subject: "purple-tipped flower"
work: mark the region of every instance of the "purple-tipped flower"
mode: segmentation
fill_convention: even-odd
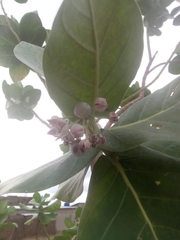
[[[94,109],[99,112],[103,112],[106,108],[107,110],[108,105],[105,98],[97,98],[94,102]]]
[[[109,115],[109,121],[112,123],[114,123],[118,121],[118,117],[117,113],[113,112],[110,112]]]
[[[55,116],[55,117],[50,118],[52,119],[47,120],[51,126],[52,127],[48,133],[49,134],[54,136],[58,138],[58,139],[61,138],[65,137],[68,133],[69,131],[68,127],[66,123],[63,119],[60,118]]]
[[[80,148],[81,148],[85,150],[89,149],[91,146],[91,144],[89,140],[88,139],[84,139],[80,141],[79,144]]]
[[[84,127],[82,125],[78,124],[73,124],[70,130],[71,130],[71,132],[75,138],[79,138],[83,136],[84,134]]]
[[[75,141],[71,144],[70,145],[70,149],[71,153],[75,156],[80,156],[84,155],[85,151],[84,149],[79,146],[79,142],[81,141],[77,140],[79,141]]]

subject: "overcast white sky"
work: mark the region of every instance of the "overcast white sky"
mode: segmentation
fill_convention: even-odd
[[[59,147],[59,141],[55,142],[53,137],[47,135],[48,128],[42,125],[35,117],[30,121],[26,121],[20,122],[16,120],[8,119],[5,109],[5,99],[1,89],[0,91],[0,111],[1,115],[0,120],[0,180],[4,181],[42,165],[60,156],[61,154]],[[43,0],[29,0],[27,4],[19,4],[12,0],[4,0],[4,6],[9,17],[12,14],[18,21],[27,12],[35,11],[37,10],[45,28],[51,28],[54,17],[62,1],[58,0],[45,1]],[[152,47],[153,53],[157,50],[159,51],[156,63],[164,62],[169,56],[180,39],[180,31],[179,27],[172,27],[172,21],[167,21],[163,30],[163,35],[160,37],[152,37]],[[35,74],[31,73],[22,83],[25,85],[30,84],[37,88],[42,90],[42,97],[35,110],[44,120],[48,119],[55,115],[59,115],[60,112],[53,102],[49,98],[47,93],[42,84],[36,76]],[[160,87],[161,84],[165,85],[176,77],[167,73],[166,71],[152,89],[154,90]],[[11,83],[10,76],[9,78],[8,70],[0,67],[0,80],[1,84],[4,79]],[[143,71],[148,61],[145,54],[141,70],[138,72],[136,80],[141,80]],[[154,75],[150,76],[149,81],[153,80]],[[174,3],[171,8],[174,6],[179,5],[178,3]],[[2,14],[1,10],[0,14]]]

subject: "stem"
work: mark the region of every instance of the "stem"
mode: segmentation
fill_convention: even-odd
[[[146,35],[147,43],[147,47],[148,51],[149,61],[151,61],[152,57],[151,49],[149,35],[149,30],[147,26],[146,31]]]
[[[44,85],[47,91],[48,91],[48,89],[45,78],[39,74],[37,73],[36,73],[39,78]]]
[[[158,64],[151,69],[150,69],[148,73],[152,72],[154,70],[158,67],[166,64],[166,62],[165,62]]]
[[[33,110],[31,109],[32,112],[38,120],[49,128],[51,128],[51,127],[47,122],[40,118],[38,114]]]
[[[146,88],[153,84],[160,76],[165,69],[166,67],[169,63],[176,52],[176,51],[178,47],[179,45],[180,47],[180,42],[179,42],[176,47],[174,51],[172,53],[169,58],[166,62],[163,67],[159,73],[155,78],[154,80],[149,83],[146,87]]]
[[[3,5],[3,0],[0,1],[2,11],[3,11],[5,18],[7,24],[9,28],[17,40],[19,44],[21,41],[19,37],[16,32],[15,32],[11,26],[6,12]]]
[[[46,235],[48,240],[50,240],[50,238],[45,226],[46,225],[43,225],[43,229],[45,234]]]
[[[155,82],[160,76],[170,61],[176,52],[176,50],[180,44],[180,42],[179,42],[176,47],[175,49],[170,56],[168,60],[164,63],[159,64],[160,67],[160,65],[164,65],[162,69],[160,70],[159,74],[155,77],[153,81],[152,81],[147,85],[144,87],[140,89],[136,92],[127,98],[122,101],[122,103],[123,103],[130,100],[134,97],[138,95],[143,89],[147,88]],[[154,67],[156,68],[158,65],[156,66]],[[150,72],[153,70],[148,71]]]
[[[143,214],[145,220],[149,226],[153,235],[155,239],[156,240],[158,240],[158,237],[157,237],[152,225],[152,224],[145,211],[143,207],[137,194],[132,185],[127,177],[123,168],[119,162],[117,158],[116,158],[112,160],[113,163],[117,169],[120,173],[125,183],[133,195],[142,213],[142,216]]]
[[[142,79],[142,88],[141,86],[142,91],[140,92],[140,96],[143,97],[144,97],[144,94],[146,82],[147,77],[149,73],[149,70],[157,54],[157,50],[156,52],[152,58],[150,59],[145,71],[145,72]]]

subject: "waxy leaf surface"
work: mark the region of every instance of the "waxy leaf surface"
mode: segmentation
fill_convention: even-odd
[[[117,124],[108,130],[103,132],[103,134],[106,138],[106,143],[103,145],[101,147],[111,151],[124,151],[135,147],[146,142],[151,141],[180,141],[179,131],[180,127],[180,78],[177,78],[166,86],[150,95],[138,102],[128,109],[121,116]]]
[[[93,160],[99,151],[96,149],[91,149],[86,152],[86,154],[80,157],[76,157],[68,153],[62,156],[57,159],[46,164],[36,169],[26,173],[7,181],[0,184],[0,195],[10,192],[18,193],[33,192],[40,191],[57,185],[65,181],[73,176],[84,168],[89,165],[92,160]]]
[[[156,157],[156,155],[147,149],[139,146],[136,150],[128,150],[125,157],[123,152],[119,154],[119,160],[120,164],[118,170],[114,166],[106,157],[102,157],[95,165],[91,180],[86,204],[82,213],[77,240],[106,240],[113,239],[130,240],[134,239],[159,240],[175,240],[180,238],[180,220],[179,216],[180,208],[180,191],[177,183],[180,181],[180,163],[173,160]],[[103,218],[103,222],[98,220]]]
[[[133,79],[139,66],[141,59],[143,47],[143,29],[141,15],[135,1],[129,0],[110,0],[106,1],[100,0],[66,0],[63,3],[55,19],[49,40],[45,49],[43,59],[43,67],[49,91],[51,97],[66,116],[72,116],[75,105],[79,102],[87,102],[91,107],[96,97],[106,98],[109,107],[107,111],[102,114],[107,115],[109,111],[115,110],[119,105],[129,85]]]
[[[29,67],[36,72],[41,75],[44,76],[43,70],[42,68],[42,64],[43,48],[40,47],[26,42],[21,41],[14,49],[14,54],[16,57],[18,59]]]

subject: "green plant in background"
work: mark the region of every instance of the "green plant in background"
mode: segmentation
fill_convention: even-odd
[[[13,227],[18,227],[18,225],[16,223],[12,222],[8,222],[6,221],[9,215],[13,214],[15,212],[15,208],[13,206],[9,206],[8,208],[8,201],[6,200],[1,200],[0,203],[0,233],[4,231],[5,229]],[[0,237],[0,240],[4,240],[5,239]]]
[[[7,100],[18,110],[18,114],[14,111],[8,116],[19,120],[30,119],[34,116],[49,128],[49,134],[62,141],[61,148],[65,154],[57,159],[34,170],[0,184],[0,195],[10,192],[19,193],[40,191],[59,184],[58,190],[53,197],[63,201],[73,202],[83,191],[83,183],[87,170],[91,164],[92,173],[87,200],[81,218],[77,233],[73,238],[79,240],[119,239],[124,240],[175,240],[180,239],[180,207],[179,202],[180,192],[178,184],[180,177],[180,138],[178,133],[180,129],[180,78],[178,77],[163,88],[152,93],[147,88],[160,78],[166,66],[170,73],[179,75],[179,51],[180,47],[178,42],[170,57],[162,63],[154,64],[157,53],[152,53],[150,37],[162,35],[162,27],[168,19],[172,19],[175,26],[179,25],[179,6],[169,12],[168,7],[173,1],[169,0],[106,0],[64,0],[55,18],[52,30],[48,31],[43,28],[37,13],[26,13],[19,23],[13,18],[8,18],[4,10],[5,16],[0,17],[0,65],[10,68],[10,74],[14,84],[10,85],[3,81],[3,91]],[[17,82],[23,79],[29,70],[34,71],[46,87],[50,96],[61,111],[63,117],[55,116],[44,122],[32,109],[40,97],[40,91],[28,86],[23,87]],[[135,77],[141,63],[143,51],[143,33],[145,29],[147,44],[148,62],[140,83],[131,84]],[[34,193],[35,209],[30,209],[37,212],[45,222],[47,216],[43,211],[39,193]],[[72,237],[73,229],[77,226],[66,220],[69,229],[56,239],[65,239]],[[147,77],[155,70],[161,69],[151,82],[147,83]],[[25,74],[18,68],[18,79],[14,72],[20,64],[24,69],[28,69]],[[99,120],[106,118],[108,121],[105,127],[99,126]],[[31,117],[24,117],[24,108],[31,112]],[[4,58],[4,50],[11,53],[11,58]],[[34,20],[32,26],[28,26],[29,21]],[[23,3],[27,1],[17,1]]]
[[[57,236],[52,239],[55,240],[75,240],[77,239],[78,225],[79,227],[80,217],[83,209],[82,207],[78,207],[76,210],[75,214],[75,218],[74,222],[71,218],[67,217],[64,219],[64,223],[67,228],[66,230],[63,230],[61,236]]]
[[[34,219],[38,219],[39,221],[42,225],[45,233],[48,239],[50,239],[50,238],[46,229],[46,225],[47,225],[52,221],[56,219],[56,213],[59,209],[61,205],[61,204],[60,200],[57,200],[51,203],[50,204],[50,200],[47,199],[51,196],[48,194],[44,194],[46,195],[42,196],[37,192],[36,191],[33,195],[32,201],[31,199],[29,203],[30,205],[31,203],[32,207],[27,206],[21,203],[19,204],[20,208],[24,210],[28,213],[30,213],[33,215],[31,219],[25,222],[25,225],[30,225]]]

